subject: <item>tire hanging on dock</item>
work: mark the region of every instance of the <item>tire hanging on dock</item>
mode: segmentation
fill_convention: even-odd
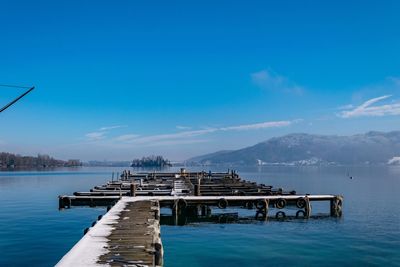
[[[219,198],[218,204],[218,208],[223,209],[224,209],[228,206],[228,202],[225,198],[221,198],[220,200]]]
[[[286,205],[286,200],[281,198],[277,200],[275,204],[275,207],[279,209],[283,209]]]
[[[262,210],[265,209],[266,205],[266,203],[264,199],[261,199],[257,201],[256,200],[255,205],[258,210]]]
[[[302,209],[306,207],[307,203],[305,199],[301,197],[302,198],[298,198],[296,202],[296,207],[300,209]]]

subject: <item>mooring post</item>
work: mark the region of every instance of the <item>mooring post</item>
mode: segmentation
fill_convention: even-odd
[[[305,208],[305,216],[306,218],[310,218],[311,214],[311,204],[310,199],[306,196],[305,198],[304,196],[305,203],[306,201],[305,205],[306,203]]]
[[[130,194],[132,197],[136,197],[136,185],[135,183],[131,183],[130,186]]]
[[[201,178],[200,177],[196,180],[198,180],[197,189],[197,196],[201,196]]]
[[[154,243],[154,247],[155,251],[154,256],[154,262],[155,266],[163,266],[163,248],[161,243]]]
[[[267,220],[268,216],[269,204],[269,200],[267,199],[265,199],[265,203],[264,214],[264,219]]]
[[[59,210],[65,209],[64,208],[64,201],[62,196],[59,196]]]
[[[342,213],[343,197],[338,195],[331,199],[330,204],[330,213],[332,217],[341,217]]]
[[[266,220],[267,220],[268,217],[269,201],[268,199],[261,199],[257,201],[255,205],[257,210],[256,213],[256,219],[258,219],[261,214],[261,219]]]
[[[174,221],[174,225],[178,225],[179,208],[178,201],[178,200],[175,200],[172,208],[172,213]]]
[[[72,203],[72,202],[71,198],[68,197],[67,199],[68,201],[67,205],[70,210]]]

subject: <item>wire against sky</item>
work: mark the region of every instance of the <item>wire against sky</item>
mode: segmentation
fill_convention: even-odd
[[[12,101],[10,102],[6,105],[0,109],[0,113],[2,112],[14,104],[26,95],[32,91],[35,87],[26,87],[10,85],[4,85],[0,84],[0,86],[6,87],[23,88],[25,89],[30,88],[22,94],[20,95]]]

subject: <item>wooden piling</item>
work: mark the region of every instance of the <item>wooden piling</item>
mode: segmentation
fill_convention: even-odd
[[[330,215],[333,217],[340,217],[342,216],[342,212],[343,198],[342,196],[335,196],[334,198],[330,200]]]
[[[135,197],[136,195],[136,185],[135,183],[131,183],[130,186],[130,196]]]
[[[312,207],[311,206],[311,202],[308,196],[305,196],[304,199],[306,203],[305,208],[305,216],[306,218],[310,218],[311,214]]]
[[[201,178],[199,178],[201,177],[197,178],[197,193],[196,191],[197,194],[195,195],[200,196],[201,196]]]

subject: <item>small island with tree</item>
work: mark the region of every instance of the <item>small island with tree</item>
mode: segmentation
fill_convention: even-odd
[[[172,166],[169,160],[165,159],[161,156],[156,156],[152,155],[154,156],[143,157],[140,159],[134,159],[132,162],[131,167],[168,167]]]

